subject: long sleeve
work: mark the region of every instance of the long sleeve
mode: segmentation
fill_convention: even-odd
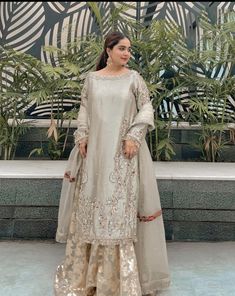
[[[150,98],[148,89],[146,84],[144,80],[141,75],[137,72],[136,73],[135,87],[134,91],[136,99],[137,106],[138,112],[135,117],[134,120],[129,128],[125,137],[125,139],[131,139],[137,142],[138,145],[140,145],[146,135],[148,129],[150,131],[155,128],[154,121],[154,112],[152,104]]]
[[[86,76],[85,80],[81,93],[81,97],[80,108],[78,113],[77,122],[77,128],[75,132],[74,133],[74,140],[75,144],[85,141],[87,141],[88,137],[89,129],[89,121],[87,108],[88,102],[88,76]]]

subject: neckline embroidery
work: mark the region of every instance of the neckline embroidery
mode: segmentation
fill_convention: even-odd
[[[134,70],[129,70],[128,72],[117,75],[102,75],[98,74],[95,72],[90,72],[90,73],[94,78],[101,79],[119,79],[130,75],[133,71]]]

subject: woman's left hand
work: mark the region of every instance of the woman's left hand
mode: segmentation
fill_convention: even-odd
[[[138,143],[137,145],[136,141],[132,140],[125,140],[124,143],[124,154],[126,158],[130,159],[138,153]]]

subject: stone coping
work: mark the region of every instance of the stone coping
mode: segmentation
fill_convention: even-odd
[[[184,162],[174,161],[176,162],[170,161],[172,162],[154,162],[155,171],[157,179],[166,179],[199,180],[235,180],[235,163],[229,162],[219,162],[215,163],[207,162]]]
[[[235,180],[235,163],[230,163],[190,162],[182,162],[173,161],[169,162],[153,162],[156,176],[156,179],[177,180]],[[67,161],[65,160],[54,161],[50,160],[12,160],[8,161],[0,160],[0,178],[5,179],[13,178],[42,179],[62,179],[66,167]]]

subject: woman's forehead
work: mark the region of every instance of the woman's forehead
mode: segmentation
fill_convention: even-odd
[[[127,47],[129,47],[131,45],[129,39],[127,38],[123,38],[125,39],[121,39],[118,43],[117,45],[121,46],[120,45]]]

